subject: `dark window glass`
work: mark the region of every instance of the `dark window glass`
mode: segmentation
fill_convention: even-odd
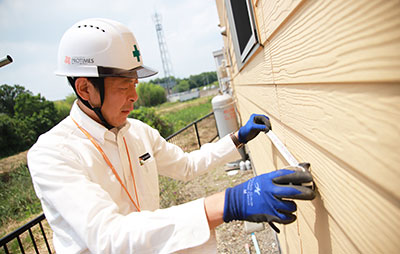
[[[246,0],[230,0],[233,14],[235,22],[235,26],[238,38],[240,53],[242,54],[252,34],[248,8],[246,2]]]

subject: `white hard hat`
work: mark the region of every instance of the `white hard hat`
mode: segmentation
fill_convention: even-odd
[[[64,34],[59,45],[58,58],[58,68],[55,75],[74,77],[105,77],[112,76],[142,78],[148,77],[157,74],[157,71],[144,67],[138,44],[133,34],[127,27],[120,23],[112,20],[95,18],[80,21],[67,30]]]

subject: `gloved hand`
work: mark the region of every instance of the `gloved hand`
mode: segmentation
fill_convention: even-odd
[[[264,131],[267,132],[272,129],[271,128],[271,124],[268,117],[264,115],[256,114],[252,114],[249,119],[247,123],[239,129],[238,136],[238,140],[242,143],[246,144],[246,143],[254,138],[258,135],[260,131]]]
[[[257,176],[247,181],[232,188],[228,188],[225,193],[225,198],[223,219],[226,223],[235,220],[244,220],[252,222],[276,222],[286,224],[295,221],[296,217],[293,213],[298,208],[293,201],[283,200],[288,198],[292,199],[311,200],[315,198],[315,191],[300,184],[312,182],[312,176],[308,171],[298,170],[292,170],[282,169],[273,172]]]

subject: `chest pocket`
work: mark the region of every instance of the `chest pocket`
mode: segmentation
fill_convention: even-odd
[[[154,210],[159,208],[159,192],[158,173],[156,160],[154,158],[151,154],[145,155],[145,153],[140,156],[137,165],[138,169],[138,173],[137,184],[139,188],[138,192],[139,192],[141,203],[142,209],[147,210]]]

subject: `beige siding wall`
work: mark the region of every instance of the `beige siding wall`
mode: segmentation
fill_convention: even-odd
[[[231,77],[238,108],[243,122],[247,120],[251,113],[264,113],[271,117],[273,130],[298,160],[310,162],[318,190],[317,199],[311,202],[298,202],[297,222],[287,226],[281,226],[280,243],[283,253],[400,253],[400,1],[396,0],[334,0],[330,1],[320,0],[253,0],[258,33],[262,45],[241,70],[237,69],[224,1],[216,0],[222,26],[227,26],[228,32],[224,39],[225,46],[232,56]],[[264,134],[248,144],[257,173],[262,173],[281,168],[286,164],[284,160]]]

